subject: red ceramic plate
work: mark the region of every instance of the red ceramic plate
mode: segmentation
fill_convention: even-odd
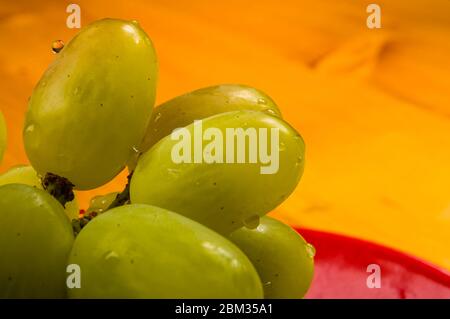
[[[302,236],[316,248],[315,265],[315,277],[306,298],[429,298],[450,298],[450,273],[417,258],[386,247],[365,241],[340,235],[306,229],[298,229]],[[367,267],[372,264],[378,265],[380,270],[380,288],[369,288],[367,283],[369,275],[369,287],[373,280],[373,270],[367,271]]]

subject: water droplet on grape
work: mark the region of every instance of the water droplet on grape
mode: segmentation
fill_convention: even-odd
[[[271,115],[276,115],[277,113],[272,109],[268,109],[265,111]]]
[[[279,150],[280,152],[285,151],[286,147],[284,142],[280,142],[279,146]]]
[[[306,247],[306,251],[308,255],[310,258],[314,258],[314,257],[316,253],[316,251],[313,245],[309,243],[308,243],[304,246]]]
[[[55,40],[52,44],[52,50],[55,54],[60,52],[64,47],[65,44],[64,43],[62,40]]]
[[[263,98],[258,98],[257,103],[260,104],[265,104],[266,102],[267,101]]]
[[[132,149],[134,153],[139,154],[140,152],[137,146],[132,146]]]
[[[301,156],[297,157],[296,164],[296,166],[300,166],[303,160],[303,158],[304,157]]]
[[[158,122],[162,115],[160,112],[158,112],[155,117],[154,122],[154,123]]]
[[[260,217],[258,215],[254,215],[244,220],[244,222],[243,222],[245,226],[246,227],[250,229],[255,229],[259,226],[260,222]]]
[[[269,281],[267,282],[266,282],[262,285],[265,287],[269,287],[273,284]]]

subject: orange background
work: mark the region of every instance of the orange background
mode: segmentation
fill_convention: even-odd
[[[450,269],[450,0],[410,1],[403,0],[377,1],[382,11],[382,29],[371,30],[366,27],[366,6],[372,2],[351,0],[343,1],[290,0],[226,1],[76,1],[81,7],[82,25],[103,17],[137,19],[154,41],[159,56],[160,70],[157,103],[200,87],[227,82],[248,84],[264,90],[277,101],[285,117],[304,137],[307,147],[307,164],[305,174],[297,190],[274,214],[291,224],[342,233],[370,240],[408,252]],[[8,148],[0,168],[1,173],[12,165],[26,163],[21,134],[27,100],[33,87],[53,57],[50,47],[53,40],[62,39],[67,43],[78,30],[66,28],[66,1],[12,1],[0,0],[0,107],[8,123]],[[125,180],[125,172],[113,182],[95,191],[79,193],[81,205],[85,208],[91,195],[121,189]]]

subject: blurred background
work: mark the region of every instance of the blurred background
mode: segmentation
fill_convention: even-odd
[[[22,143],[22,127],[28,98],[41,75],[54,57],[50,46],[54,40],[61,39],[67,43],[78,30],[66,28],[67,7],[71,2],[81,6],[81,26],[104,17],[136,19],[151,37],[157,49],[160,69],[157,99],[158,104],[183,93],[202,87],[222,83],[240,83],[254,86],[268,93],[278,104],[284,116],[303,136],[307,146],[305,174],[297,190],[272,214],[292,225],[338,233],[365,239],[409,253],[446,269],[450,268],[450,0],[415,1],[407,0],[375,1],[381,8],[381,29],[369,29],[366,24],[368,1],[294,0],[222,1],[176,0],[154,1],[62,1],[0,0],[0,107],[8,124],[8,148],[0,168],[0,173],[14,165],[28,163]],[[79,193],[81,207],[86,208],[92,195],[123,189],[126,177],[125,171],[113,181],[97,190]]]

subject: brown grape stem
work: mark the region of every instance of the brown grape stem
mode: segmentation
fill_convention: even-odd
[[[115,199],[105,211],[106,214],[111,208],[122,206],[130,203],[130,195],[129,193],[130,183],[133,172],[132,172],[127,176],[128,181],[123,191],[117,195]],[[97,212],[94,211],[89,213],[85,213],[81,218],[72,220],[72,227],[76,237],[80,231],[95,217],[97,216]]]
[[[44,189],[56,199],[65,207],[66,203],[74,200],[74,194],[73,189],[74,185],[69,180],[65,178],[52,173],[46,173],[45,177],[42,180],[42,185]]]
[[[130,184],[133,173],[133,170],[127,177],[127,183],[123,191],[118,194],[117,195],[115,199],[110,205],[107,209],[108,210],[113,209],[111,208],[122,206],[130,203]]]
[[[95,213],[91,214],[88,214],[83,216],[78,219],[73,219],[72,222],[72,228],[75,236],[77,236],[82,229],[95,217],[98,215]]]

